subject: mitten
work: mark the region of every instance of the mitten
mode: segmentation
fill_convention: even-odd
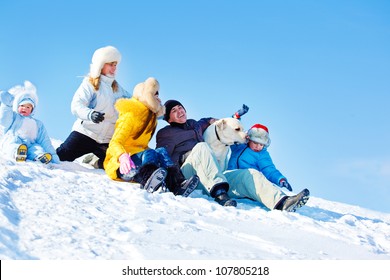
[[[292,187],[291,186],[287,181],[286,179],[282,178],[279,182],[279,186],[282,188],[283,187],[290,191],[292,191]]]
[[[249,108],[247,105],[243,104],[242,108],[240,108],[237,112],[236,111],[232,117],[237,119],[239,120],[241,119],[241,115],[242,116],[248,112]]]
[[[119,157],[120,167],[120,173],[123,174],[128,174],[131,170],[136,168],[136,167],[129,154],[128,153],[124,153]]]
[[[91,120],[95,123],[99,123],[103,121],[104,119],[104,114],[106,113],[102,113],[95,111],[93,111],[91,115]]]
[[[6,91],[1,91],[0,94],[0,105],[1,103],[7,106],[12,106],[14,98],[15,97],[8,92]]]

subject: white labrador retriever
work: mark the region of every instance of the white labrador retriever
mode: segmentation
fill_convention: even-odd
[[[242,125],[240,121],[234,118],[223,118],[216,121],[207,128],[204,133],[204,139],[206,143],[210,146],[216,157],[220,165],[221,170],[225,171],[229,160],[228,155],[230,150],[229,146],[239,143],[246,143],[246,134]]]

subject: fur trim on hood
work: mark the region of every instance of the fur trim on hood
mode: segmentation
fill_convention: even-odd
[[[29,81],[25,81],[23,85],[19,85],[15,86],[8,90],[8,92],[14,96],[13,109],[13,111],[18,112],[18,109],[19,105],[28,103],[32,104],[33,108],[33,112],[38,104],[38,99],[36,87]]]
[[[121,54],[115,47],[109,46],[101,48],[100,48],[95,51],[92,58],[92,62],[90,65],[90,71],[89,76],[92,78],[96,78],[100,76],[105,63],[108,63],[116,61],[118,65],[119,64],[121,60]]]
[[[160,99],[156,93],[158,93],[160,88],[159,82],[155,79],[155,78],[151,77],[145,81],[136,85],[133,91],[133,97],[138,100],[146,106],[159,117],[164,115],[165,113],[165,106],[161,104],[161,100]]]

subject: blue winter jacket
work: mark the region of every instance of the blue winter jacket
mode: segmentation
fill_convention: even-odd
[[[6,157],[11,158],[15,158],[15,154],[17,149],[20,144],[26,144],[28,148],[27,159],[32,160],[46,152],[52,154],[52,163],[59,163],[60,161],[53,146],[46,130],[42,122],[34,118],[33,114],[36,109],[37,102],[37,98],[36,94],[26,93],[19,94],[15,96],[6,91],[0,92],[0,121],[1,131],[0,144],[1,150]],[[23,100],[27,100],[34,105],[34,109],[31,115],[26,117],[19,114],[17,110],[19,105]]]
[[[228,170],[235,169],[243,169],[252,168],[257,170],[263,173],[266,178],[274,184],[279,185],[279,181],[283,178],[287,180],[282,174],[279,170],[277,170],[266,147],[263,148],[260,152],[256,152],[249,148],[248,144],[240,144],[236,145],[231,145],[231,156],[229,160],[228,166]]]

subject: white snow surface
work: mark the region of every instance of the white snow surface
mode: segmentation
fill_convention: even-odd
[[[267,210],[260,203],[245,199],[239,199],[237,208],[220,206],[199,189],[186,198],[160,192],[150,194],[139,188],[138,184],[114,181],[108,178],[103,170],[95,170],[80,161],[49,165],[32,162],[17,163],[0,157],[0,259],[17,260],[171,260],[369,260],[390,260],[390,214],[370,210],[360,207],[321,199],[313,194],[306,205],[294,213]]]

